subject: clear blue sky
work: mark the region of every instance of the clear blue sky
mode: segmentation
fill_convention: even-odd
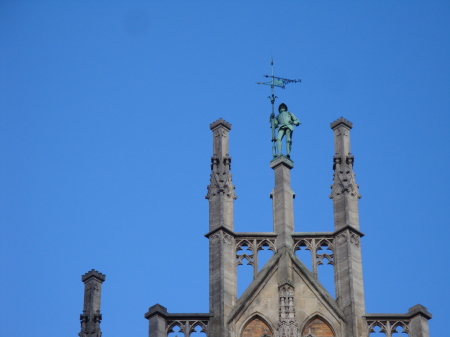
[[[404,312],[417,303],[425,305],[434,316],[430,323],[431,336],[446,336],[450,297],[448,248],[450,171],[448,130],[450,123],[450,1],[437,1],[1,1],[0,6],[0,215],[1,226],[0,337],[76,336],[80,329],[78,318],[82,310],[83,286],[79,276],[94,268],[107,275],[103,290],[102,329],[105,337],[147,336],[148,323],[143,316],[151,304],[160,303],[171,312],[208,312],[208,244],[203,235],[208,231],[208,203],[204,198],[209,181],[211,148],[210,123],[221,117],[233,124],[230,139],[233,178],[236,186],[235,231],[272,231],[270,192],[273,186],[273,173],[269,166],[271,155],[268,88],[254,84],[270,71],[270,59],[273,55],[277,75],[304,80],[276,93],[303,123],[294,133],[292,184],[295,193],[295,225],[297,231],[331,231],[333,227],[332,204],[328,197],[332,180],[333,141],[329,123],[342,116],[353,122],[352,151],[362,198],[360,202],[361,230],[366,234],[362,242],[367,312]]]

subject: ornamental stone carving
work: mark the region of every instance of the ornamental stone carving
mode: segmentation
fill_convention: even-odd
[[[287,280],[283,285],[279,287],[279,321],[275,333],[275,337],[299,337],[299,327],[295,317],[294,294],[294,288],[292,285],[293,281],[285,279]]]
[[[235,194],[235,188],[232,182],[232,176],[230,172],[231,166],[231,157],[226,156],[221,160],[215,156],[211,158],[211,169],[212,171],[210,179],[210,185],[206,188],[208,188],[208,192],[205,199],[211,199],[221,194],[231,199],[237,199],[237,196]]]
[[[333,175],[333,183],[331,186],[332,191],[330,195],[331,199],[339,195],[347,193],[356,198],[361,198],[361,195],[359,193],[359,185],[357,185],[355,179],[355,175],[350,164],[345,163],[341,165],[341,158],[334,157],[335,165],[335,171]],[[351,158],[351,162],[354,160]],[[350,162],[348,159],[347,162]],[[349,159],[349,157],[346,158]]]
[[[223,240],[224,244],[228,245],[226,246],[231,246],[233,243],[233,237],[228,234],[224,233],[223,234]]]

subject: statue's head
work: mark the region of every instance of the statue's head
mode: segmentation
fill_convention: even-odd
[[[279,106],[278,111],[281,112],[283,110],[287,111],[288,109],[287,105],[285,103],[281,103]]]

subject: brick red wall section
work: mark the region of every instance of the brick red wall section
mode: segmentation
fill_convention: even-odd
[[[328,325],[325,322],[318,318],[314,318],[311,322],[307,324],[302,333],[302,336],[306,336],[308,333],[310,328],[312,334],[317,337],[334,337],[334,335],[332,331]]]
[[[268,335],[273,336],[273,332],[271,330],[261,319],[257,318],[255,318],[248,323],[243,330],[241,337],[260,337],[264,335],[265,332]]]

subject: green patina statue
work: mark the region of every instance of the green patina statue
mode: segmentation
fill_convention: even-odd
[[[289,159],[292,145],[292,137],[294,129],[294,125],[296,126],[300,125],[300,123],[293,113],[289,112],[286,103],[280,103],[278,110],[279,113],[276,117],[273,112],[270,116],[270,120],[272,131],[273,152],[273,156],[276,157],[282,155],[282,140],[286,135],[286,155]]]

